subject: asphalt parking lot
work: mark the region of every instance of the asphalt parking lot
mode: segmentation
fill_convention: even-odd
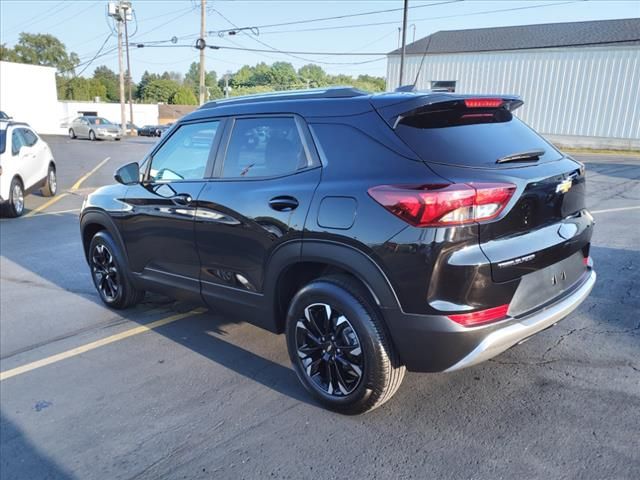
[[[84,194],[111,181],[116,166],[142,158],[155,140],[138,138],[114,142],[72,141],[61,137],[47,137],[58,163],[60,195],[53,200],[33,195],[26,198],[26,217],[0,220],[0,479],[78,478],[85,479],[190,478],[638,478],[640,470],[640,294],[640,156],[574,155],[588,165],[588,204],[597,222],[592,250],[598,281],[592,294],[579,309],[554,328],[484,364],[451,374],[408,374],[399,392],[384,406],[362,417],[345,417],[323,410],[309,399],[290,368],[283,338],[243,323],[230,323],[216,314],[154,296],[130,311],[116,313],[103,307],[94,291],[82,251],[77,218]]]

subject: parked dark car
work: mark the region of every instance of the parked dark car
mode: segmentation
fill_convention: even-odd
[[[420,372],[450,372],[485,361],[563,319],[587,297],[597,278],[588,255],[594,222],[585,205],[585,170],[582,164],[563,154],[512,114],[523,102],[516,96],[483,97],[445,93],[393,93],[370,95],[351,88],[290,92],[212,102],[181,119],[141,162],[123,166],[116,174],[117,184],[101,188],[87,198],[80,217],[83,245],[97,291],[106,305],[121,309],[138,303],[147,290],[205,303],[232,320],[249,321],[272,332],[285,333],[293,367],[304,387],[327,407],[346,413],[359,413],[378,407],[395,393],[407,369]]]
[[[145,125],[143,126],[138,128],[137,132],[138,136],[156,136],[157,126],[153,125]]]

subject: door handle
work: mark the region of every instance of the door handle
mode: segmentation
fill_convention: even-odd
[[[189,206],[192,202],[193,200],[191,195],[184,193],[182,194],[178,194],[172,197],[171,198],[172,202],[176,204],[176,205],[185,206]]]
[[[269,206],[273,209],[277,211],[281,211],[286,212],[291,211],[298,207],[299,203],[297,199],[293,197],[289,196],[279,196],[272,198],[269,202]]]

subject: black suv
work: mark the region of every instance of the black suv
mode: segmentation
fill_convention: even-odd
[[[523,103],[513,96],[485,97],[440,93],[392,93],[372,95],[353,89],[339,88],[263,95],[209,103],[177,122],[142,162],[123,166],[115,173],[118,184],[101,188],[87,198],[81,214],[82,240],[95,285],[104,303],[117,309],[132,306],[149,290],[204,303],[233,319],[246,320],[275,333],[286,333],[289,355],[301,383],[325,406],[346,413],[361,413],[381,405],[397,391],[406,370],[425,372],[453,371],[487,360],[564,318],[586,298],[595,282],[589,251],[594,222],[585,205],[585,174],[583,165],[558,151],[511,113]]]

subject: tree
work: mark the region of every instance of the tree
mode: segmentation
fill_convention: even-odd
[[[199,95],[199,64],[193,61],[184,77],[183,85],[192,89],[193,93],[197,98]],[[205,73],[205,85],[209,93],[209,98],[218,98],[222,97],[222,92],[217,83],[217,73],[212,70]]]
[[[106,91],[105,97],[108,102],[119,102],[119,80],[118,75],[106,66],[100,66],[95,69],[93,78],[100,82],[105,87]]]
[[[186,86],[182,86],[170,97],[170,103],[180,105],[197,105],[198,101],[192,89]]]
[[[68,53],[64,44],[53,35],[45,34],[31,34],[22,32],[17,43],[13,50],[16,60],[22,63],[55,67],[60,75],[65,75],[72,74],[76,65],[80,62],[76,53]]]
[[[15,62],[20,62],[19,57],[13,49],[8,47],[4,43],[0,45],[0,61]]]
[[[88,79],[81,77],[75,77],[70,79],[60,78],[58,84],[58,98],[66,100],[87,101],[93,101],[95,97],[106,97],[106,88],[98,79]]]
[[[281,89],[294,88],[299,84],[298,76],[292,64],[287,62],[274,62],[270,68],[271,84]]]
[[[163,103],[169,103],[174,94],[180,89],[180,85],[176,82],[172,80],[164,79],[161,78],[149,81],[143,89],[143,99],[145,102],[156,103],[162,102]]]
[[[308,64],[298,69],[298,76],[303,83],[309,82],[310,87],[321,87],[327,85],[327,75],[324,70],[320,66],[313,64]]]

